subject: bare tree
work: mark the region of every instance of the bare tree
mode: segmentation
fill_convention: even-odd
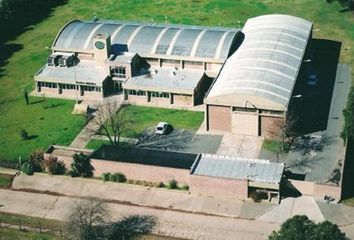
[[[68,224],[67,229],[68,233],[73,239],[86,240],[90,240],[102,238],[105,234],[104,235],[105,228],[109,223],[110,219],[110,215],[107,204],[103,201],[97,198],[91,198],[75,202],[71,210],[71,214],[68,216],[67,223]]]
[[[292,136],[294,135],[294,131],[293,130],[296,123],[297,119],[290,113],[286,119],[286,120],[279,118],[274,121],[269,132],[269,136],[271,139],[276,141],[280,143],[279,147],[277,150],[277,154],[281,152],[284,152],[286,143],[290,141]]]
[[[93,123],[96,127],[92,130],[96,133],[98,128],[99,133],[107,137],[111,144],[118,146],[120,142],[121,135],[125,132],[129,123],[129,118],[127,112],[124,108],[128,105],[126,104],[122,104],[116,101],[105,100],[104,102],[97,107],[97,111],[95,112],[95,116],[93,119]]]

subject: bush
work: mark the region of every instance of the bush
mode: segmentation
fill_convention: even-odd
[[[66,168],[64,162],[58,160],[57,157],[50,156],[49,159],[45,160],[44,163],[45,166],[47,170],[50,174],[57,175],[61,175],[65,173],[66,172]]]
[[[170,189],[177,189],[178,187],[178,182],[175,180],[173,179],[169,181],[167,186],[169,190]]]
[[[110,175],[112,174],[108,173],[103,173],[101,177],[104,182],[111,180],[110,179]]]
[[[268,199],[268,195],[267,192],[263,191],[254,191],[250,193],[250,196],[254,202],[261,202],[261,200],[266,199]]]
[[[80,176],[85,177],[92,177],[94,169],[91,163],[90,157],[82,153],[78,154],[75,154],[73,157],[73,162],[71,165],[71,169],[69,172],[69,173],[72,177],[76,177]]]
[[[132,179],[128,179],[127,182],[129,184],[134,184],[136,182]]]
[[[127,180],[125,175],[119,172],[112,174],[109,176],[109,180],[113,182],[126,182]]]
[[[43,151],[39,150],[38,151],[34,151],[30,156],[29,159],[30,165],[31,163],[34,171],[35,172],[42,172],[45,168],[44,158],[44,154]]]
[[[21,129],[19,133],[22,139],[23,140],[27,140],[29,135],[28,136],[28,132],[26,130],[22,129]]]
[[[184,185],[180,188],[183,190],[189,191],[187,190],[189,190],[189,186],[188,185]]]
[[[21,167],[21,171],[27,175],[33,175],[34,171],[32,164],[30,162],[26,162],[24,163],[23,163]]]

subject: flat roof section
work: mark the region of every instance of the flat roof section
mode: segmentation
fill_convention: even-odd
[[[256,182],[268,183],[275,184],[279,184],[282,178],[283,172],[285,167],[283,163],[276,163],[266,160],[254,159],[250,159],[238,157],[227,156],[212,154],[199,154],[192,166],[191,174],[233,179],[248,180]]]
[[[36,74],[35,79],[36,81],[49,82],[54,82],[66,84],[85,84],[97,86],[102,86],[102,82],[108,77],[107,73],[104,69],[104,67],[98,67],[94,61],[80,61],[77,65],[69,67],[65,67],[51,66],[46,65]]]
[[[121,148],[114,146],[108,145],[104,145],[92,154],[91,158],[121,162],[148,165],[164,167],[176,168],[181,169],[190,169],[194,161],[198,154],[183,153],[166,151],[144,149],[142,148]]]
[[[125,89],[130,89],[152,91],[165,92],[187,94],[193,94],[195,88],[204,75],[204,71],[200,70],[192,70],[169,68],[163,68],[154,68],[150,69],[149,73],[142,75],[133,77],[127,80],[123,85]]]

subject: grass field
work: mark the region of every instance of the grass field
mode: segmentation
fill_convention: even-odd
[[[3,240],[59,240],[60,238],[59,236],[55,236],[47,233],[44,234],[44,233],[41,234],[37,232],[28,232],[20,231],[16,229],[12,229],[0,228],[0,239]]]
[[[180,110],[168,109],[146,107],[130,105],[122,109],[127,115],[130,123],[126,130],[123,134],[123,137],[138,138],[148,127],[152,127],[156,126],[160,122],[166,122],[170,124],[173,128],[193,130],[197,130],[200,126],[203,120],[204,116],[204,112],[197,112]]]
[[[100,148],[103,144],[109,145],[111,144],[110,141],[106,140],[92,139],[91,139],[88,144],[87,144],[85,148],[88,149],[96,150]],[[122,142],[118,145],[121,147],[132,147],[132,145],[128,143],[124,142]]]
[[[341,13],[337,10],[342,8],[336,1],[330,4],[323,0],[298,0],[294,1],[278,0],[265,0],[261,1],[249,0],[192,0],[180,1],[170,0],[138,1],[122,0],[118,1],[108,0],[95,0],[83,2],[79,0],[68,0],[68,3],[56,8],[49,18],[31,27],[16,39],[8,44],[15,44],[19,50],[12,52],[6,64],[0,68],[0,159],[16,159],[20,156],[25,157],[36,148],[45,148],[52,143],[63,144],[68,144],[80,130],[84,121],[81,117],[75,117],[70,114],[74,102],[50,100],[28,106],[24,104],[23,93],[24,89],[30,90],[34,87],[33,76],[45,62],[46,56],[51,52],[46,47],[50,46],[59,30],[64,24],[73,19],[90,19],[95,15],[103,19],[116,19],[175,23],[235,27],[243,25],[248,18],[263,14],[274,13],[283,13],[295,15],[313,21],[315,25],[314,37],[342,41],[341,61],[353,65],[354,45],[354,18],[352,13]],[[25,141],[20,140],[18,132],[21,129],[25,129],[32,135],[38,137]],[[52,108],[45,108],[45,106],[63,104]],[[129,136],[136,136],[133,130]]]

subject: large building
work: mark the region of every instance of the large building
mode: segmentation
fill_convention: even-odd
[[[171,105],[192,106],[203,103],[203,99],[213,79],[218,73],[224,62],[233,49],[233,43],[238,30],[214,27],[200,27],[180,25],[169,25],[165,24],[103,21],[71,21],[60,30],[52,46],[52,54],[48,57],[47,64],[35,75],[36,89],[38,93],[61,97],[82,98],[99,98],[124,93],[125,99],[135,104],[152,104],[158,106],[167,106]]]
[[[266,15],[249,19],[242,30],[242,42],[236,52],[228,58],[205,98],[206,110],[206,124],[207,130],[216,130],[227,131],[239,134],[258,136],[262,135],[266,136],[273,127],[276,122],[285,121],[290,105],[293,94],[293,90],[307,49],[312,36],[312,23],[301,18],[285,15]]]
[[[247,135],[267,136],[277,123],[285,122],[292,102],[293,92],[302,64],[312,37],[312,23],[303,19],[287,15],[265,15],[249,19],[241,31],[236,29],[148,23],[97,21],[72,21],[65,25],[58,34],[52,46],[52,53],[48,58],[47,64],[35,75],[36,89],[37,93],[60,97],[65,97],[81,99],[88,98],[101,98],[117,94],[124,94],[124,99],[134,104],[168,107],[173,106],[193,106],[205,103],[206,130],[211,131],[224,131]]]

